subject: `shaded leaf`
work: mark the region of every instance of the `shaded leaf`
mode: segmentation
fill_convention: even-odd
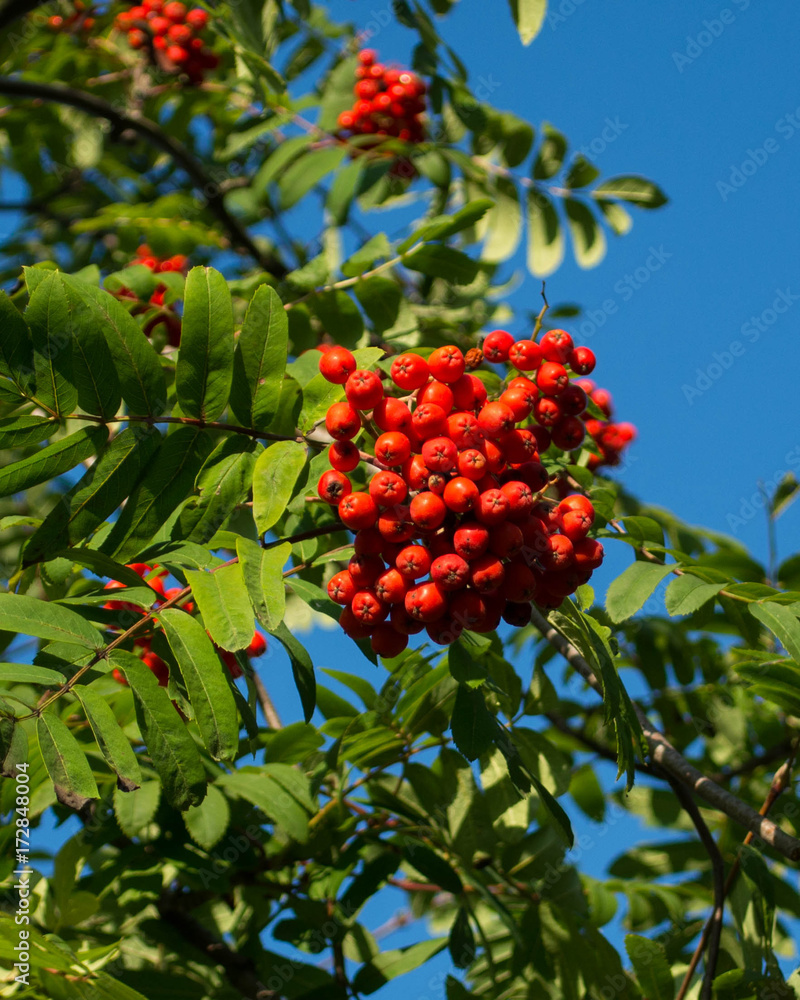
[[[307,453],[305,445],[294,441],[281,441],[273,444],[260,455],[256,463],[253,478],[253,513],[259,533],[263,534],[272,527],[285,513],[302,470],[306,463]]]
[[[220,416],[228,403],[234,367],[234,328],[231,298],[227,282],[219,272],[211,268],[193,267],[187,275],[181,333],[181,347],[176,369],[176,392],[182,411],[186,416],[212,421]]]
[[[9,496],[50,480],[70,470],[83,461],[97,453],[108,438],[108,428],[98,426],[90,426],[79,430],[55,442],[40,449],[31,456],[6,466],[0,470],[0,497]]]
[[[131,791],[140,786],[142,782],[142,776],[138,761],[127,737],[123,732],[113,712],[104,697],[85,685],[78,685],[74,690],[82,705],[86,716],[101,752],[109,765],[118,776],[119,786],[126,791]]]
[[[231,411],[239,422],[246,426],[263,429],[269,426],[277,411],[288,350],[288,319],[283,304],[274,289],[267,285],[261,285],[256,291],[248,306],[234,356],[233,380],[231,390]]]
[[[240,537],[237,541],[237,551],[244,580],[256,618],[268,631],[276,628],[283,619],[285,611],[285,586],[282,574],[283,569],[291,553],[291,543],[286,543],[266,549],[251,540]]]
[[[199,570],[186,570],[187,583],[191,586],[194,598],[202,615],[203,622],[215,643],[227,651],[234,651],[246,648],[253,638],[254,626],[253,611],[240,566],[234,563],[210,573]]]
[[[78,809],[90,799],[99,797],[99,793],[89,764],[83,750],[70,730],[54,712],[43,712],[37,720],[37,736],[42,757],[59,799],[63,802],[68,796],[73,807]],[[59,790],[66,792],[66,796],[59,794]]]

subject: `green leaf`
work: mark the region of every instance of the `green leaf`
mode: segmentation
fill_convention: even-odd
[[[473,226],[491,210],[495,203],[493,199],[488,197],[471,200],[460,209],[452,215],[440,215],[428,221],[419,229],[415,231],[397,246],[397,253],[404,253],[417,243],[433,240],[443,240]]]
[[[46,482],[70,470],[83,461],[97,453],[108,438],[108,428],[99,426],[89,426],[38,450],[31,456],[6,466],[0,470],[0,498],[25,491],[33,486]]]
[[[388,982],[417,968],[442,951],[447,946],[448,938],[438,938],[417,943],[406,948],[390,950],[379,953],[373,959],[358,970],[352,980],[352,986],[356,992],[369,995],[377,991]]]
[[[354,350],[362,337],[364,325],[362,316],[356,304],[348,293],[343,290],[332,289],[324,292],[317,292],[310,301],[310,305],[323,327],[339,345]]]
[[[201,545],[207,543],[249,495],[257,453],[262,447],[255,441],[243,435],[235,435],[222,439],[206,461],[197,478],[195,490],[200,495],[189,502],[181,514],[179,522],[182,536]]]
[[[307,779],[288,765],[271,763],[258,768],[244,767],[220,776],[216,782],[237,796],[243,798],[262,810],[268,817],[285,830],[292,839],[302,843],[307,842],[309,833],[308,821],[309,815],[315,809],[308,792]]]
[[[285,615],[285,586],[282,574],[283,569],[291,553],[291,543],[287,542],[277,546],[265,549],[252,540],[241,537],[237,539],[237,552],[244,580],[256,618],[269,631],[278,627]]]
[[[88,761],[80,745],[70,730],[54,712],[43,712],[37,720],[37,734],[39,747],[48,773],[55,787],[59,800],[78,810],[90,799],[99,798],[99,793]]]
[[[141,786],[142,776],[138,761],[127,737],[122,730],[105,698],[90,687],[78,685],[74,690],[81,703],[99,748],[110,767],[118,776],[118,785],[125,791],[131,791]]]
[[[0,419],[0,447],[4,449],[23,448],[37,444],[49,437],[62,426],[58,421],[47,417],[23,415]]]
[[[543,139],[534,164],[533,177],[537,180],[549,179],[558,173],[561,169],[567,149],[567,141],[563,134],[545,122],[542,129]]]
[[[593,182],[599,175],[599,170],[584,157],[580,154],[576,154],[573,159],[569,170],[564,182],[567,189],[580,189]]]
[[[630,214],[618,203],[602,199],[597,199],[597,203],[607,224],[616,235],[626,235],[631,229],[633,224],[633,220]]]
[[[486,706],[485,695],[481,689],[474,689],[465,684],[459,684],[456,693],[451,722],[453,738],[458,749],[468,760],[474,760],[489,750],[496,738],[497,722],[495,718]]]
[[[448,938],[448,947],[453,963],[457,968],[466,969],[473,963],[476,953],[475,937],[469,919],[469,912],[463,905],[458,910]]]
[[[606,252],[606,241],[604,231],[597,221],[589,208],[583,203],[567,197],[564,201],[576,261],[581,268],[588,269],[595,267],[602,260]]]
[[[143,416],[160,415],[168,405],[165,376],[155,351],[136,322],[127,311],[110,293],[70,276],[62,274],[61,278],[70,293],[70,307],[74,322],[84,322],[79,313],[85,310],[91,315],[85,322],[99,325],[103,332],[114,363],[123,399],[132,414]]]
[[[770,515],[774,519],[782,515],[788,507],[800,494],[800,484],[793,472],[788,472],[779,484],[770,502]]]
[[[295,684],[299,694],[304,713],[304,720],[309,723],[313,715],[316,703],[316,684],[313,663],[308,653],[302,645],[289,631],[283,621],[277,628],[269,630],[284,646],[290,658]]]
[[[361,182],[366,166],[365,157],[358,157],[350,163],[338,170],[330,186],[326,200],[326,208],[334,225],[341,226],[346,223],[351,203],[356,194]]]
[[[480,270],[480,263],[454,248],[438,244],[426,244],[402,256],[402,263],[408,268],[433,277],[439,277],[458,285],[469,284],[476,278]]]
[[[214,784],[210,784],[207,789],[206,797],[199,805],[189,807],[184,814],[184,820],[187,831],[192,839],[205,850],[210,851],[223,837],[228,827],[230,820],[230,810],[226,796]]]
[[[724,588],[725,583],[708,583],[690,574],[685,574],[675,578],[667,587],[665,595],[665,604],[668,614],[672,616],[690,614],[697,610]]]
[[[581,810],[590,818],[599,823],[604,822],[606,811],[606,799],[603,789],[592,765],[588,764],[578,768],[573,772],[570,783],[569,793]]]
[[[307,454],[305,444],[293,441],[281,441],[271,445],[258,457],[253,478],[253,513],[259,533],[262,534],[275,525],[285,513],[301,472],[306,464]]]
[[[160,687],[155,676],[137,656],[116,649],[109,656],[110,661],[124,673],[134,695],[137,719],[143,740],[161,780],[163,789],[168,801],[176,808],[183,810],[202,801],[206,790],[206,777],[203,763],[196,745],[173,705],[165,689]]]
[[[637,205],[642,208],[651,209],[660,207],[667,203],[667,198],[658,186],[643,177],[632,175],[626,175],[608,179],[596,187],[591,193],[593,198],[613,198]]]
[[[256,291],[248,306],[235,352],[230,405],[235,418],[245,426],[261,429],[268,427],[277,411],[282,381],[286,365],[288,345],[288,319],[283,304],[274,289],[267,285],[261,285]]]
[[[36,384],[36,398],[50,411],[60,416],[72,413],[78,404],[78,393],[75,384],[72,360],[73,352],[66,293],[59,274],[50,271],[32,293],[25,317],[31,336]]]
[[[23,595],[4,593],[0,595],[0,630],[52,640],[61,640],[79,645],[92,650],[98,650],[105,646],[101,634],[82,617],[76,613],[54,603]]]
[[[539,277],[547,277],[560,266],[564,255],[564,237],[558,215],[550,198],[538,189],[532,187],[528,190],[527,201],[528,240],[527,263],[530,272]]]
[[[67,679],[60,673],[54,670],[29,664],[0,663],[0,682],[6,683],[37,684],[60,687]]]
[[[446,996],[447,1000],[474,1000],[475,994],[466,989],[464,985],[453,977],[448,974],[446,982]]]
[[[64,282],[61,275],[55,275],[65,290],[69,323],[71,329],[73,353],[72,359],[74,380],[78,395],[78,404],[85,412],[100,416],[107,420],[115,416],[121,404],[121,388],[110,349],[97,313],[85,309],[73,286]]]
[[[114,810],[118,825],[124,834],[131,838],[136,837],[142,829],[151,823],[155,816],[161,795],[161,785],[159,781],[154,780],[144,782],[141,787],[129,792],[116,788],[114,792]]]
[[[303,198],[307,193],[325,177],[336,169],[345,157],[347,151],[343,145],[312,150],[292,162],[277,180],[280,196],[280,209],[287,210]]]
[[[145,545],[159,530],[182,501],[191,493],[197,475],[211,448],[212,440],[208,431],[193,426],[183,426],[167,436],[143,478],[134,489],[113,528],[100,549],[107,554],[113,554],[118,561],[126,562],[141,551]]]
[[[158,613],[157,619],[163,628],[168,642],[180,669],[204,744],[214,759],[232,761],[238,749],[239,735],[238,717],[233,695],[222,663],[199,620],[179,609],[168,609]],[[252,638],[252,619],[249,638]]]
[[[625,938],[625,947],[634,969],[640,987],[648,1000],[674,1000],[674,985],[670,966],[664,946],[660,943],[635,934],[628,934]]]
[[[185,570],[187,582],[192,588],[194,598],[202,615],[204,624],[216,644],[229,652],[246,648],[253,638],[254,626],[253,612],[241,568],[238,564],[224,566],[212,573],[196,570]]]
[[[547,6],[547,0],[509,0],[513,19],[516,25],[523,45],[529,45],[540,31],[545,17]]]
[[[661,581],[672,572],[676,564],[665,565],[638,560],[628,567],[609,587],[606,598],[606,609],[612,621],[618,623],[631,617],[639,611]]]
[[[116,435],[80,481],[64,494],[26,544],[23,554],[25,566],[36,562],[60,549],[77,544],[96,530],[131,493],[131,486],[138,480],[159,447],[161,436],[157,430],[130,427]]]
[[[186,278],[184,308],[181,332],[181,347],[176,369],[176,390],[183,415],[209,421],[217,420],[228,403],[234,367],[234,327],[231,297],[226,280],[217,270],[204,267],[193,267]]]
[[[483,248],[482,259],[493,263],[505,261],[515,253],[522,235],[522,215],[518,190],[515,182],[507,178],[499,177],[496,182],[495,192],[496,202],[486,222],[488,232]]]
[[[796,662],[800,663],[800,621],[791,605],[787,607],[773,603],[760,604],[752,603],[747,606],[750,614],[762,623],[777,637],[788,653]],[[800,612],[800,604],[793,607]]]
[[[33,353],[33,346],[30,333],[25,320],[6,293],[0,290],[0,328],[3,332],[0,338],[0,374],[11,381],[23,397],[33,395],[35,388]]]

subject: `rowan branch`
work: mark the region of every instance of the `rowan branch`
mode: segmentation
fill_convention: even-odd
[[[786,833],[774,823],[729,792],[713,782],[680,754],[660,731],[653,726],[638,706],[634,706],[653,762],[665,772],[695,793],[709,804],[740,824],[788,859],[795,862],[800,860],[800,840]],[[537,611],[533,609],[530,622],[539,630],[546,641],[550,643],[602,698],[603,688],[592,668],[577,649]]]
[[[110,103],[91,94],[69,87],[16,78],[0,77],[0,94],[15,97],[39,99],[73,107],[93,117],[105,119],[112,125],[112,140],[129,130],[164,152],[186,173],[212,213],[228,232],[233,246],[250,255],[262,269],[282,277],[287,270],[277,259],[261,250],[241,223],[226,207],[223,192],[185,146],[172,137],[154,122],[135,112],[125,113]]]

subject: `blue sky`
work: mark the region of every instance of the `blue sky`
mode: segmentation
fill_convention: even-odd
[[[579,302],[587,312],[575,323],[563,323],[598,354],[597,378],[615,397],[618,417],[635,423],[640,431],[624,475],[624,484],[644,501],[671,509],[687,521],[732,534],[763,558],[766,554],[765,518],[757,506],[758,482],[774,483],[788,470],[800,471],[800,426],[796,396],[800,291],[800,199],[800,76],[797,67],[800,7],[786,3],[771,7],[748,0],[675,5],[593,0],[556,0],[542,32],[529,49],[521,46],[503,0],[461,0],[441,25],[442,32],[467,64],[474,87],[483,80],[492,88],[491,102],[539,125],[547,119],[570,138],[573,148],[585,147],[604,176],[638,172],[658,182],[671,199],[667,207],[651,213],[634,210],[634,229],[624,238],[609,237],[609,252],[599,267],[583,272],[568,259],[547,284],[550,302]],[[376,673],[342,635],[328,632],[303,636],[318,665]],[[440,1000],[443,958],[380,992],[387,999]],[[586,870],[595,875],[627,844],[658,832],[643,830],[633,818],[585,856]],[[261,670],[286,720],[300,715],[283,657],[265,657]],[[406,61],[415,36],[391,23],[370,40],[385,61]],[[388,0],[340,0],[332,5],[334,16],[352,19],[360,27],[384,18]],[[798,546],[799,504],[778,522],[779,550],[783,558]],[[509,299],[520,313],[538,308],[538,283],[530,277]],[[378,926],[402,903],[397,893],[372,904],[370,926]],[[629,556],[611,553],[608,568],[597,575],[598,597]],[[419,937],[420,929],[395,935],[398,945]],[[525,274],[522,256],[511,263]],[[589,827],[578,818],[578,833]]]

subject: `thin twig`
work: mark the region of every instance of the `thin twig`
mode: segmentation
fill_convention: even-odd
[[[252,679],[256,692],[257,697],[267,724],[271,729],[276,730],[283,728],[282,722],[275,706],[263,682],[258,674],[254,671],[252,674]]]
[[[717,785],[690,763],[672,746],[664,735],[654,727],[639,708],[637,714],[654,763],[711,805],[763,839],[767,844],[790,860],[800,861],[800,840],[784,832],[781,828],[728,791]],[[591,667],[576,648],[549,623],[538,610],[532,610],[531,621],[544,637],[602,698],[602,686]]]
[[[281,277],[286,273],[286,269],[276,258],[262,251],[238,219],[230,213],[225,204],[224,194],[186,147],[175,139],[154,122],[138,114],[126,114],[107,101],[77,89],[64,86],[17,78],[0,77],[0,94],[15,97],[39,99],[73,107],[91,116],[107,120],[112,125],[112,138],[116,138],[127,131],[133,132],[167,154],[188,176],[208,207],[228,232],[233,246],[248,253],[263,269]]]

